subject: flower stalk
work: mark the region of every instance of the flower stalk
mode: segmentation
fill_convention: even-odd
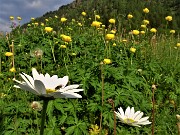
[[[152,87],[152,107],[153,105],[152,112],[152,127],[151,132],[152,130],[152,135],[154,135],[155,121],[155,97],[154,96],[156,88],[156,85],[153,84]]]
[[[116,117],[115,108],[114,101],[111,99],[108,100],[108,101],[112,106],[113,113],[114,117],[114,135],[116,135]]]
[[[102,89],[101,102],[102,109],[103,109],[104,101],[104,73],[103,66],[103,62],[100,63],[101,67],[101,73],[102,85]],[[102,116],[103,110],[101,110],[100,119],[100,133],[101,135],[102,127]]]
[[[40,135],[43,135],[44,133],[44,128],[46,116],[46,112],[49,100],[49,99],[44,98],[43,101],[43,107],[41,117],[41,124],[40,131]]]

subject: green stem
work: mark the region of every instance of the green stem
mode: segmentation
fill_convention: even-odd
[[[49,101],[48,99],[43,99],[43,107],[41,117],[41,124],[40,131],[40,135],[43,135],[44,133],[44,127],[45,123],[46,115],[47,106]]]

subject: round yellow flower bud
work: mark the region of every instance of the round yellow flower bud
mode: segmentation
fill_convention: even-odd
[[[31,21],[34,21],[36,19],[32,17],[31,16]]]
[[[178,44],[175,46],[180,47],[180,43],[176,43]]]
[[[134,30],[132,31],[133,35],[139,35],[139,31],[138,30]]]
[[[130,52],[135,53],[136,51],[137,50],[133,47],[131,47],[130,50]]]
[[[109,23],[115,24],[115,19],[111,19],[110,18]]]
[[[175,30],[170,30],[170,33],[173,34],[175,33]]]
[[[149,30],[151,31],[149,32],[155,33],[158,31],[154,28],[153,28]]]
[[[143,20],[143,22],[145,25],[149,24],[149,21],[147,20]]]
[[[86,12],[84,12],[80,13],[84,16],[86,16]]]
[[[140,31],[141,34],[145,34],[145,31]]]
[[[61,18],[61,22],[63,22],[67,21],[67,19],[63,17]]]
[[[128,19],[134,18],[133,17],[133,15],[129,14],[128,13],[128,17],[127,15]]]
[[[53,30],[53,28],[49,27],[45,27],[45,31],[48,32],[52,32]]]
[[[103,63],[106,64],[111,64],[113,62],[111,60],[106,58],[106,59],[103,60]]]
[[[22,20],[22,19],[19,15],[17,18],[19,21]]]
[[[146,28],[146,25],[141,25],[141,28]]]
[[[149,13],[149,9],[148,8],[144,8],[143,11],[145,13]]]
[[[106,40],[111,40],[115,38],[115,35],[113,34],[107,34],[105,37]]]
[[[5,55],[6,56],[11,57],[9,56],[13,56],[13,53],[11,52],[6,52]]]
[[[12,72],[16,72],[16,69],[13,67],[8,71]]]
[[[97,27],[95,28],[99,28],[102,23],[97,21],[93,21],[91,25],[92,26]]]
[[[167,20],[168,21],[172,21],[172,16],[168,16],[164,18]]]
[[[9,16],[10,20],[14,20],[14,16],[10,16],[10,18]]]
[[[100,16],[99,15],[95,15],[96,20],[97,19],[100,19]]]
[[[66,42],[71,42],[72,40],[70,36],[68,36],[64,35],[63,37],[62,35],[62,40]]]
[[[64,48],[63,49],[67,48],[66,45],[60,45],[60,48]]]

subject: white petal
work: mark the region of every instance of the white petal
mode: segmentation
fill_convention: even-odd
[[[65,98],[65,94],[64,96],[61,92],[55,92],[47,94],[50,95],[54,97],[55,98]]]
[[[149,121],[144,121],[142,122],[138,122],[139,125],[144,125],[151,124],[151,122]]]
[[[120,116],[122,115],[118,112],[114,111],[114,112],[120,121],[124,123],[124,116]]]
[[[45,75],[45,78],[50,79],[50,76],[47,72]]]
[[[134,108],[133,106],[130,110],[130,112],[128,118],[131,118],[132,119],[134,115],[134,111],[135,113]]]
[[[143,117],[143,112],[139,113],[134,119],[135,121],[139,121],[137,120],[141,119],[142,115]]]
[[[136,124],[130,124],[133,126],[142,127],[140,125]]]
[[[63,88],[67,85],[69,78],[68,76],[64,76],[63,78],[59,78],[62,86]]]
[[[28,87],[30,86],[25,83],[21,83],[23,84],[14,85],[15,88],[20,88],[27,91],[31,92],[36,95],[37,95],[41,94],[39,93],[34,89],[33,89],[30,87]]]
[[[35,80],[34,83],[35,88],[38,92],[39,91],[40,94],[46,94],[46,89],[43,83],[39,80]]]
[[[64,88],[62,88],[58,91],[64,92],[67,91],[78,88],[80,86],[78,85],[70,85]]]
[[[82,96],[76,93],[64,92],[66,93],[61,93],[67,97],[65,98],[82,98]]]
[[[124,117],[125,114],[124,113],[123,109],[121,107],[117,109],[119,110],[121,116]]]
[[[40,75],[39,74],[35,68],[32,68],[32,75],[34,79],[35,80],[39,80],[40,79]]]
[[[138,123],[140,122],[147,121],[147,119],[150,117],[144,117],[140,119],[139,118]]]
[[[32,82],[33,78],[30,76],[24,73],[22,74],[20,74],[20,75],[27,84],[28,86],[29,84],[29,88],[30,86],[33,90],[34,86],[32,83],[34,82]],[[31,81],[30,82],[30,80],[31,80]]]
[[[125,116],[129,117],[130,111],[130,107],[128,106],[125,112]]]
[[[138,112],[134,112],[136,113],[134,114],[132,119],[135,119],[137,115],[138,115],[142,112],[140,111],[136,111]]]

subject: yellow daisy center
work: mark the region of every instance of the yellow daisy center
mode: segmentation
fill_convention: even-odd
[[[128,123],[134,123],[136,121],[130,118],[127,118],[123,120],[125,121],[123,122]]]
[[[57,90],[51,89],[46,89],[46,93],[52,93],[56,91]]]

